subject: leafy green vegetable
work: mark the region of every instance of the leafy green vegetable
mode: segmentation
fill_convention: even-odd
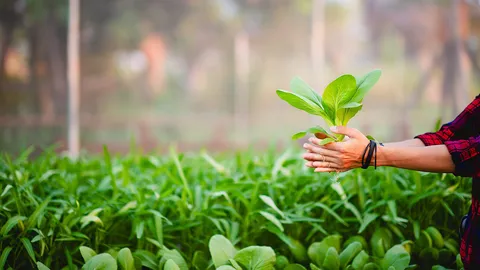
[[[377,69],[357,78],[349,74],[342,75],[327,85],[322,96],[316,92],[306,83],[298,77],[293,78],[290,84],[292,92],[288,92],[284,90],[277,90],[277,95],[292,106],[313,115],[321,116],[329,126],[339,125],[346,126],[349,121],[361,110],[364,97],[368,92],[377,82],[381,75],[381,71]],[[295,140],[304,136],[308,133],[313,133],[320,132],[328,135],[328,132],[318,131],[316,127],[294,134],[291,138]],[[343,136],[334,137],[328,136],[336,141],[342,140]]]
[[[117,269],[117,265],[116,261],[111,255],[106,253],[96,255],[90,259],[86,263],[82,268],[82,269],[89,270],[115,270]]]
[[[221,235],[215,235],[210,238],[209,244],[209,248],[212,259],[215,267],[219,267],[227,263],[229,259],[233,258],[237,252],[234,247],[228,239]]]
[[[276,257],[274,252],[272,248],[268,247],[260,246],[251,246],[241,250],[235,255],[234,259],[248,270],[273,270],[276,261]]]

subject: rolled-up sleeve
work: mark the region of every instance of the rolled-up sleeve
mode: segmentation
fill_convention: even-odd
[[[415,136],[415,138],[420,139],[426,146],[443,144],[448,140],[454,136],[455,134],[452,129],[453,122],[445,124],[444,124],[439,131],[435,132],[430,132]]]
[[[455,165],[455,170],[454,174],[459,176],[463,176],[470,177],[478,175],[480,170],[480,136],[475,137],[471,137],[465,140],[461,140],[445,141],[444,145],[445,144],[450,154],[451,154],[452,160]]]

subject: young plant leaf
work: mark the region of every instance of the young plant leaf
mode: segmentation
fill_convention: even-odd
[[[387,268],[392,267],[395,269],[403,270],[408,267],[408,266],[410,262],[410,255],[405,249],[402,245],[395,245],[387,251],[384,258],[382,259],[381,266],[382,269],[389,269]]]
[[[23,237],[20,239],[22,243],[28,254],[34,263],[36,261],[35,257],[35,253],[34,251],[31,243],[30,240],[24,237]]]
[[[285,214],[278,208],[272,198],[268,196],[265,195],[261,195],[259,196],[262,201],[278,213],[283,218],[285,218]]]
[[[171,259],[168,259],[165,264],[164,268],[162,269],[167,270],[180,270],[179,266]]]
[[[295,134],[292,136],[292,140],[297,140],[307,135],[307,132],[305,131],[301,131],[303,132],[299,132]]]
[[[86,264],[86,262],[87,262],[93,257],[98,254],[94,251],[94,250],[88,247],[84,246],[80,246],[79,249],[82,256]]]
[[[294,93],[288,92],[280,89],[276,91],[278,96],[283,100],[290,104],[292,106],[298,109],[302,110],[306,112],[314,115],[325,116],[325,113],[321,107],[315,103],[308,99],[304,97]]]
[[[296,77],[292,79],[290,83],[290,87],[293,93],[295,93],[308,99],[316,104],[321,107],[322,106],[321,97],[304,81],[299,77]]]
[[[357,102],[350,102],[348,103],[343,105],[339,108],[356,108],[362,106],[362,104]]]
[[[131,252],[129,248],[123,248],[118,252],[117,257],[118,264],[120,265],[120,269],[127,270],[135,270],[134,260]]]
[[[36,261],[36,263],[38,270],[50,270],[50,268],[49,268],[45,265],[42,263],[38,261],[37,263]]]
[[[326,138],[322,140],[321,141],[319,144],[321,146],[334,142],[335,142],[335,139],[331,138]]]
[[[170,250],[164,247],[160,252],[162,255],[162,257],[159,264],[160,268],[165,267],[166,262],[171,259],[178,266],[180,270],[188,270],[188,266],[185,260],[177,250],[173,249]]]
[[[284,229],[280,221],[273,215],[269,213],[264,211],[260,211],[260,214],[275,225],[276,226],[277,226],[283,233]]]
[[[144,250],[136,250],[133,255],[134,255],[134,258],[138,259],[141,263],[141,265],[150,269],[158,269],[158,261],[156,260],[156,256],[152,253],[148,251]]]
[[[9,218],[5,224],[2,227],[0,231],[0,234],[4,236],[8,234],[13,228],[16,225],[20,222],[21,222],[27,219],[25,216],[14,216],[10,218]]]
[[[117,269],[117,265],[116,261],[110,254],[106,253],[102,253],[91,258],[81,269],[90,270],[100,269],[105,270],[115,270]]]
[[[250,270],[264,270],[273,269],[274,265],[275,265],[276,259],[275,253],[272,248],[263,246],[251,246],[241,250],[235,255],[234,260],[236,261],[245,267]]]
[[[357,87],[355,92],[351,100],[351,102],[356,102],[360,103],[364,100],[363,99],[368,92],[378,81],[382,73],[380,69],[376,69],[358,78],[356,78],[356,83]]]
[[[8,246],[5,248],[4,248],[1,254],[0,259],[0,269],[4,269],[5,264],[12,249],[12,247]]]
[[[322,104],[333,123],[337,116],[337,111],[342,106],[349,102],[355,93],[356,86],[356,82],[355,78],[351,75],[346,74],[339,77],[328,85],[325,90],[322,97]]]
[[[227,263],[229,259],[234,258],[235,254],[236,254],[236,250],[230,241],[222,235],[215,235],[210,238],[209,244],[209,248],[212,258],[215,267],[219,267]]]

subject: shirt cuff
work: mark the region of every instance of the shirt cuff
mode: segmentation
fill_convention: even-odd
[[[479,154],[478,150],[479,144],[473,139],[466,140],[446,141],[445,144],[450,154],[451,154],[452,160],[455,166],[455,170],[454,174],[458,176],[472,177],[478,173],[478,166],[474,163],[479,161],[477,157]]]
[[[435,145],[439,145],[444,143],[439,137],[436,133],[427,133],[419,135],[418,135],[413,138],[419,139],[423,142],[425,146]]]

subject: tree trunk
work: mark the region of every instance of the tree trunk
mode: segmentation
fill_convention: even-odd
[[[1,90],[4,83],[5,77],[5,67],[7,54],[10,47],[13,41],[13,37],[14,27],[13,25],[5,25],[3,28],[4,37],[1,45],[0,52],[0,90]]]
[[[62,57],[64,50],[59,36],[57,32],[58,27],[58,23],[53,19],[47,19],[43,30],[45,34],[45,39],[48,40],[47,52],[52,85],[54,94],[54,100],[57,105],[57,113],[65,114],[67,109],[65,100],[67,95],[67,85],[66,76],[65,59],[66,58]]]

